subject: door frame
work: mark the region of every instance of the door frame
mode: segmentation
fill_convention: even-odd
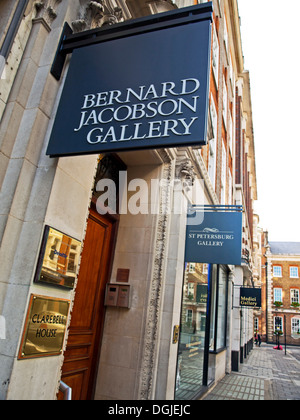
[[[99,345],[96,347],[92,357],[92,361],[91,361],[93,373],[89,380],[88,390],[87,394],[88,396],[87,400],[93,400],[95,395],[97,379],[99,371],[100,357],[101,353],[102,343],[104,328],[106,313],[106,309],[104,308],[104,315],[102,320],[98,323],[97,328],[95,335],[97,338]],[[119,225],[120,217],[118,214],[114,215],[108,213],[105,215],[101,215],[101,217],[109,221],[112,225],[112,229],[110,245],[110,254],[107,261],[108,265],[105,282],[105,285],[109,283],[111,277],[116,245]],[[96,220],[101,218],[97,218],[98,214],[96,208],[96,199],[94,196],[92,199],[88,217],[92,216]],[[98,303],[104,307],[104,301],[105,296],[104,295],[102,301]],[[75,299],[76,297],[76,291],[75,293]]]

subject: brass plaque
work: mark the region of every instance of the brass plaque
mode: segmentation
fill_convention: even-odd
[[[45,229],[40,253],[37,267],[34,282],[39,283],[44,283],[59,287],[71,289],[74,287],[75,280],[80,257],[81,247],[81,242],[47,225]]]
[[[70,305],[70,301],[42,296],[32,295],[30,301],[20,349],[18,357],[20,359],[24,359],[40,357],[53,356],[61,354],[63,346]]]
[[[173,331],[173,344],[177,344],[179,340],[180,328],[180,326],[179,325],[175,325]]]
[[[117,282],[128,283],[129,281],[130,270],[128,269],[118,269],[117,272],[117,276],[116,280]]]

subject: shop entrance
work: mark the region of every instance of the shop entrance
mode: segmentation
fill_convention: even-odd
[[[209,278],[209,264],[188,263],[185,270],[183,292],[180,338],[178,352],[178,360],[175,395],[175,400],[188,400],[193,399],[202,388],[207,368],[205,365],[205,346],[207,338],[206,330],[209,324],[207,317],[208,308]]]
[[[198,263],[186,263],[184,278],[181,314],[180,339],[179,341],[175,395],[175,400],[188,400],[197,399],[215,379],[216,371],[216,355],[226,350],[227,319],[228,307],[228,267],[219,265]]]
[[[88,400],[93,399],[98,366],[100,354],[105,312],[104,302],[106,289],[110,274],[118,226],[119,216],[108,214],[102,216],[96,211],[97,191],[97,182],[104,178],[113,180],[117,183],[119,171],[127,167],[113,155],[102,155],[99,160],[95,183],[82,254],[73,310],[71,314],[71,321],[65,357],[62,372],[62,381],[72,388],[72,400]]]
[[[68,342],[62,372],[62,381],[72,388],[72,400],[86,400],[93,398],[94,388],[94,383],[101,346],[101,340],[104,318],[105,309],[104,304],[105,290],[108,279],[112,250],[114,239],[115,224],[111,221],[98,215],[95,211],[91,210],[89,215],[86,236],[82,256],[80,270],[69,332]]]

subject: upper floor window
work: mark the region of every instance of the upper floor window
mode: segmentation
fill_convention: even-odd
[[[194,290],[195,292],[194,287],[195,289],[194,283],[188,283],[188,298],[190,299],[194,299]]]
[[[226,84],[225,77],[223,77],[223,98],[222,96],[223,102],[223,111],[222,116],[223,114],[223,119],[225,127],[226,130],[227,128],[227,119],[228,101],[228,92]]]
[[[227,23],[225,18],[224,21],[224,36],[225,50],[228,58],[229,54],[229,49],[228,44],[229,46],[228,34]]]
[[[202,274],[203,273],[204,274],[208,274],[208,266],[210,265],[206,264],[203,264]]]
[[[233,122],[231,114],[231,112],[229,112],[229,119],[228,124],[229,122],[228,129],[228,136],[229,150],[232,156],[233,152]]]
[[[292,334],[294,333],[299,334],[300,334],[300,319],[296,318],[292,318],[292,328],[291,326]]]
[[[299,289],[291,289],[290,294],[291,292],[291,304],[299,304]]]
[[[274,302],[282,302],[282,289],[280,288],[274,288]]]
[[[231,54],[229,54],[229,77],[232,89],[233,95],[235,95],[235,89],[234,91],[235,82],[235,78],[233,70],[233,66],[232,61]]]
[[[228,204],[231,205],[232,205],[232,189],[233,185],[231,171],[229,167],[228,176]]]
[[[215,80],[217,88],[218,87],[219,71],[219,50],[220,50],[218,38],[216,28],[214,24],[213,27],[213,43],[212,62],[213,73]]]
[[[193,320],[193,311],[189,309],[186,312],[186,320],[187,324],[191,324]]]
[[[299,278],[298,267],[294,266],[290,267],[290,278]]]
[[[189,263],[189,273],[195,273],[196,271],[196,264],[194,263]]]
[[[273,277],[282,277],[282,267],[280,266],[275,266],[274,264],[273,269]]]
[[[217,147],[217,113],[215,103],[212,95],[211,94],[210,112],[212,128],[212,134],[213,138],[209,140],[209,155],[208,170],[209,176],[213,186],[214,189],[215,187],[216,163]]]
[[[227,160],[226,151],[223,140],[222,143],[222,158],[221,177],[221,204],[226,204],[226,194],[225,196],[226,188],[226,176]]]

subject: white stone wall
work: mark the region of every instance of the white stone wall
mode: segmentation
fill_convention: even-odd
[[[62,80],[58,82],[49,74],[65,20],[79,30],[85,18],[84,29],[97,26],[100,22],[98,13],[91,14],[87,0],[42,0],[37,6],[30,0],[7,63],[1,62],[0,99],[0,315],[5,321],[5,340],[0,338],[0,399],[56,399],[63,356],[20,361],[16,358],[19,347],[29,300],[32,293],[73,300],[75,293],[32,284],[45,223],[81,241],[84,237],[93,181],[97,164],[97,156],[50,159],[45,153],[68,66],[67,61]],[[154,215],[121,215],[111,281],[115,281],[117,268],[129,268],[132,291],[132,306],[130,310],[111,308],[107,310],[95,398],[142,399],[173,399],[177,357],[177,345],[172,344],[173,325],[180,324],[180,318],[185,242],[185,214],[164,215],[161,207],[172,202],[187,205],[188,193],[174,197],[174,191],[162,189],[151,204],[159,211]],[[197,177],[204,180],[203,201],[196,204],[218,203],[218,197],[211,183],[200,151],[195,149],[181,151],[172,149],[167,151],[145,152],[143,162],[138,154],[121,156],[128,165],[129,179],[142,178],[149,184],[152,178],[169,180],[176,176],[176,165],[184,158],[193,164]],[[234,309],[228,323],[228,349],[240,351],[240,309]],[[230,369],[230,350],[216,364],[217,378]],[[238,285],[243,285],[243,269],[237,267],[231,279]],[[178,1],[179,7],[190,5],[191,1]],[[233,305],[238,307],[235,288]],[[114,15],[114,23],[123,18]],[[106,9],[103,19],[110,19]],[[221,111],[218,119],[222,121]]]
[[[84,238],[85,224],[97,158],[89,157],[57,160],[46,157],[45,152],[58,102],[62,84],[57,82],[50,73],[52,63],[65,19],[75,18],[74,2],[58,2],[56,4],[57,17],[47,9],[50,3],[37,12],[32,3],[20,28],[14,44],[20,55],[12,54],[9,60],[14,59],[19,62],[17,70],[1,80],[1,91],[5,94],[2,120],[0,127],[1,190],[0,209],[0,260],[1,264],[0,283],[0,312],[6,322],[6,340],[0,340],[1,371],[0,376],[0,399],[55,399],[60,373],[61,357],[23,361],[18,361],[16,357],[18,351],[28,304],[31,293],[67,299],[72,299],[72,293],[34,285],[33,278],[44,226],[47,223],[80,240]]]

